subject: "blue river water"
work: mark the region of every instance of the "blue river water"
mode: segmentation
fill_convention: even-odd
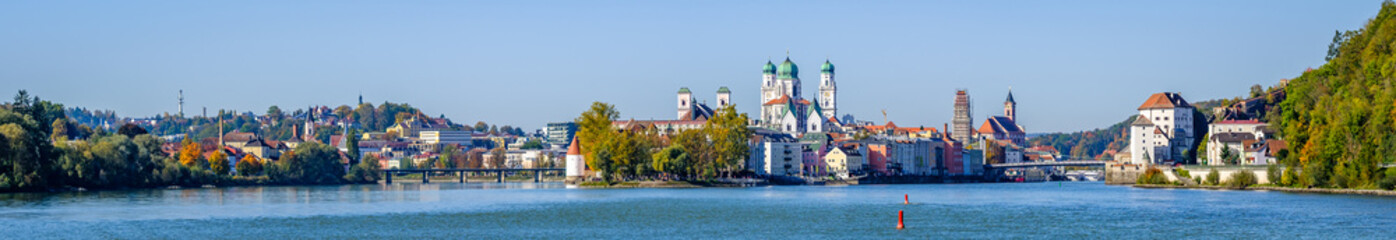
[[[559,183],[453,183],[329,186],[293,186],[76,192],[49,194],[0,194],[0,239],[261,239],[315,238],[586,239],[926,239],[930,238],[1167,239],[1396,239],[1396,198],[1384,197],[1244,191],[1142,189],[1091,182],[828,186],[782,186],[742,188],[660,189],[570,189]],[[896,230],[898,210],[904,212],[905,230]],[[910,197],[911,205],[903,204],[903,195]]]

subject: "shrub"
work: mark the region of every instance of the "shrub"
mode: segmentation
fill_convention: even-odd
[[[1226,185],[1230,187],[1239,188],[1244,188],[1253,185],[1257,184],[1258,178],[1252,171],[1245,170],[1241,170],[1232,174]]]
[[[1209,172],[1206,177],[1206,184],[1209,185],[1218,185],[1220,181],[1220,175],[1219,171],[1214,168],[1212,168]]]
[[[1383,189],[1390,190],[1396,189],[1396,168],[1386,168],[1384,176],[1378,183],[1379,187]]]
[[[1271,185],[1277,185],[1281,182],[1283,173],[1277,164],[1272,164],[1267,167],[1267,179]]]
[[[1138,179],[1136,180],[1136,184],[1168,184],[1167,178],[1160,169],[1152,167],[1147,169],[1144,174],[1140,175]]]

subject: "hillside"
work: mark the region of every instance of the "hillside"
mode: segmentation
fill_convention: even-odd
[[[1290,81],[1285,91],[1289,97],[1279,104],[1278,116],[1279,135],[1290,143],[1290,153],[1283,153],[1282,162],[1294,171],[1286,171],[1282,184],[1304,186],[1372,188],[1382,176],[1381,165],[1396,160],[1396,127],[1396,107],[1393,103],[1396,93],[1392,78],[1396,76],[1396,58],[1392,52],[1396,47],[1396,5],[1386,0],[1377,16],[1369,21],[1362,29],[1337,33],[1330,47],[1327,63]]]

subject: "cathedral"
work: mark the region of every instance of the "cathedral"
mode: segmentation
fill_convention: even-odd
[[[801,93],[802,86],[799,77],[798,67],[788,57],[778,66],[768,60],[763,69],[761,93],[761,107],[760,126],[766,128],[792,134],[796,134],[808,132],[824,132],[832,129],[837,122],[837,91],[834,79],[834,66],[828,60],[821,66],[820,85],[817,97],[813,102],[805,99]]]

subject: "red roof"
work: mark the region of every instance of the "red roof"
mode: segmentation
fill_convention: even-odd
[[[783,95],[780,97],[772,100],[765,103],[762,104],[764,105],[768,105],[783,104],[789,101],[789,96],[787,95]]]
[[[1156,93],[1150,96],[1137,110],[1153,109],[1166,108],[1191,107],[1179,94],[1175,93],[1164,92],[1162,93]]]
[[[574,136],[568,148],[566,155],[580,155],[580,147],[578,141],[578,139]]]

